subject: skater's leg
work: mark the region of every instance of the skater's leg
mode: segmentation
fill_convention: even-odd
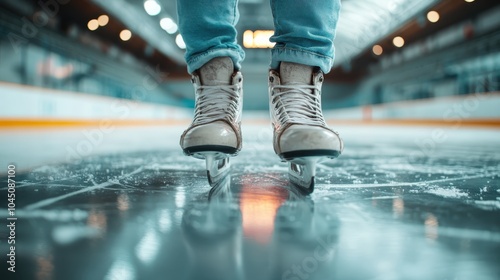
[[[323,80],[323,73],[329,72],[333,63],[333,42],[340,4],[339,0],[326,1],[288,0],[272,0],[271,4],[275,23],[275,35],[270,39],[277,43],[272,51],[271,69],[269,78],[270,104],[271,115],[274,131],[273,143],[275,151],[281,158],[289,162],[289,172],[291,181],[311,192],[314,186],[315,167],[316,163],[329,158],[336,158],[343,151],[343,144],[338,134],[327,126],[321,110],[321,88]]]
[[[235,24],[237,23],[239,16],[237,5],[238,0],[177,0],[177,6],[180,32],[186,45],[186,52],[185,56],[188,67],[188,72],[191,73],[200,68],[215,57],[228,57],[232,59],[235,69],[239,70],[241,66],[241,62],[244,58],[244,53],[241,46],[237,45]]]
[[[180,144],[185,154],[205,160],[210,184],[215,184],[226,175],[229,167],[229,156],[234,156],[241,148],[242,141],[240,128],[242,104],[242,76],[239,71],[244,55],[242,48],[237,44],[235,26],[239,17],[237,5],[238,0],[177,0],[179,28],[186,45],[186,51],[185,58],[188,65],[188,72],[192,74],[192,80],[195,88],[196,100],[195,116],[192,123],[181,136]]]
[[[340,9],[340,0],[324,0],[320,1],[300,0],[272,0],[271,5],[275,27],[275,34],[271,37],[271,41],[276,43],[272,51],[271,69],[278,69],[281,61],[283,61],[319,67],[325,73],[329,72],[333,63],[334,49],[333,42]]]
[[[205,64],[192,74],[192,80],[195,90],[196,103],[194,119],[190,126],[183,133],[180,140],[181,147],[186,155],[205,160],[210,184],[215,184],[227,174],[229,164],[228,157],[236,155],[241,148],[242,143],[241,132],[242,90],[242,76],[239,71],[235,71],[232,60],[228,57],[216,57]]]

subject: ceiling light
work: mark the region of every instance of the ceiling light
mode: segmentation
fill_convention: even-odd
[[[383,52],[383,48],[379,45],[374,45],[372,49],[373,53],[378,56],[382,54]]]
[[[246,48],[252,48],[253,46],[253,31],[251,30],[246,30],[243,34],[243,46]]]
[[[131,31],[127,29],[125,29],[120,32],[120,38],[122,41],[126,41],[130,40],[130,39],[132,35]]]
[[[473,0],[465,0],[465,2],[471,3],[475,1]]]
[[[400,36],[398,36],[393,39],[393,43],[395,46],[400,48],[400,47],[404,46],[405,42],[403,38]]]
[[[178,34],[176,37],[175,41],[178,47],[182,49],[185,49],[186,47],[186,45],[181,35],[182,34]]]
[[[172,34],[176,32],[177,32],[178,28],[177,24],[170,18],[164,18],[160,20],[160,24],[161,28],[165,30],[167,33]]]
[[[151,16],[153,16],[158,15],[161,11],[161,7],[157,1],[153,0],[146,0],[144,3],[144,8],[147,13]]]
[[[430,22],[434,23],[438,21],[440,17],[439,13],[435,11],[429,11],[427,14],[427,18]]]
[[[98,20],[94,19],[93,19],[89,21],[87,25],[88,29],[92,31],[96,30],[99,26]]]
[[[103,15],[99,16],[97,20],[99,25],[101,26],[105,26],[107,25],[109,21],[109,17],[106,15]]]
[[[274,42],[270,42],[270,37],[274,36],[274,31],[272,30],[256,30],[254,31],[250,30],[246,30],[243,34],[243,43],[244,47],[249,48],[272,48],[275,44]]]

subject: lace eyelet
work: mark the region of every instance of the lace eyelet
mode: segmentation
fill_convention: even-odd
[[[274,81],[274,77],[272,76],[270,77],[269,78],[269,82],[273,83]]]

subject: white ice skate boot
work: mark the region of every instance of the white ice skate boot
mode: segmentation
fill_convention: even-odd
[[[180,144],[185,154],[200,159],[205,159],[208,178],[210,185],[215,184],[226,175],[229,170],[229,157],[237,154],[241,149],[242,142],[240,124],[241,126],[242,98],[242,76],[240,72],[235,71],[232,60],[227,57],[219,57],[211,60],[192,75],[192,81],[195,88],[196,100],[195,115],[192,124],[181,136]]]
[[[280,66],[280,71],[271,70],[269,78],[270,108],[272,123],[274,130],[273,144],[276,154],[289,163],[289,175],[291,182],[299,186],[309,193],[314,190],[314,180],[316,163],[339,156],[343,149],[343,143],[337,132],[328,128],[324,119],[321,108],[321,88],[323,80],[323,73],[313,67],[294,63],[282,62]]]

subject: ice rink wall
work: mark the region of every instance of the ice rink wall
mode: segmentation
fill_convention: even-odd
[[[402,101],[377,105],[370,105],[359,107],[331,110],[324,113],[327,119],[368,121],[385,120],[423,120],[452,121],[458,119],[485,120],[496,120],[500,119],[500,93],[478,93],[472,94],[406,101]]]
[[[5,83],[0,83],[0,123],[4,126],[28,125],[39,123],[47,123],[90,124],[104,120],[109,120],[117,123],[130,124],[156,123],[160,122],[173,123],[189,121],[193,113],[193,109],[139,102],[126,99],[99,96],[90,94],[62,91]],[[444,123],[459,120],[470,120],[491,123],[500,123],[500,93],[474,94],[396,102],[379,105],[372,105],[325,111],[325,118],[332,122],[339,121],[370,122],[394,120],[399,121],[431,121]],[[268,119],[268,112],[262,111],[244,112],[245,119]]]
[[[127,124],[147,122],[163,121],[170,122],[180,121],[190,118],[192,110],[171,106],[143,103],[131,100],[80,93],[48,89],[5,83],[0,83],[0,120],[4,126],[9,123],[21,125],[39,122],[68,122],[72,124],[89,124],[94,121],[109,120],[115,122]]]

